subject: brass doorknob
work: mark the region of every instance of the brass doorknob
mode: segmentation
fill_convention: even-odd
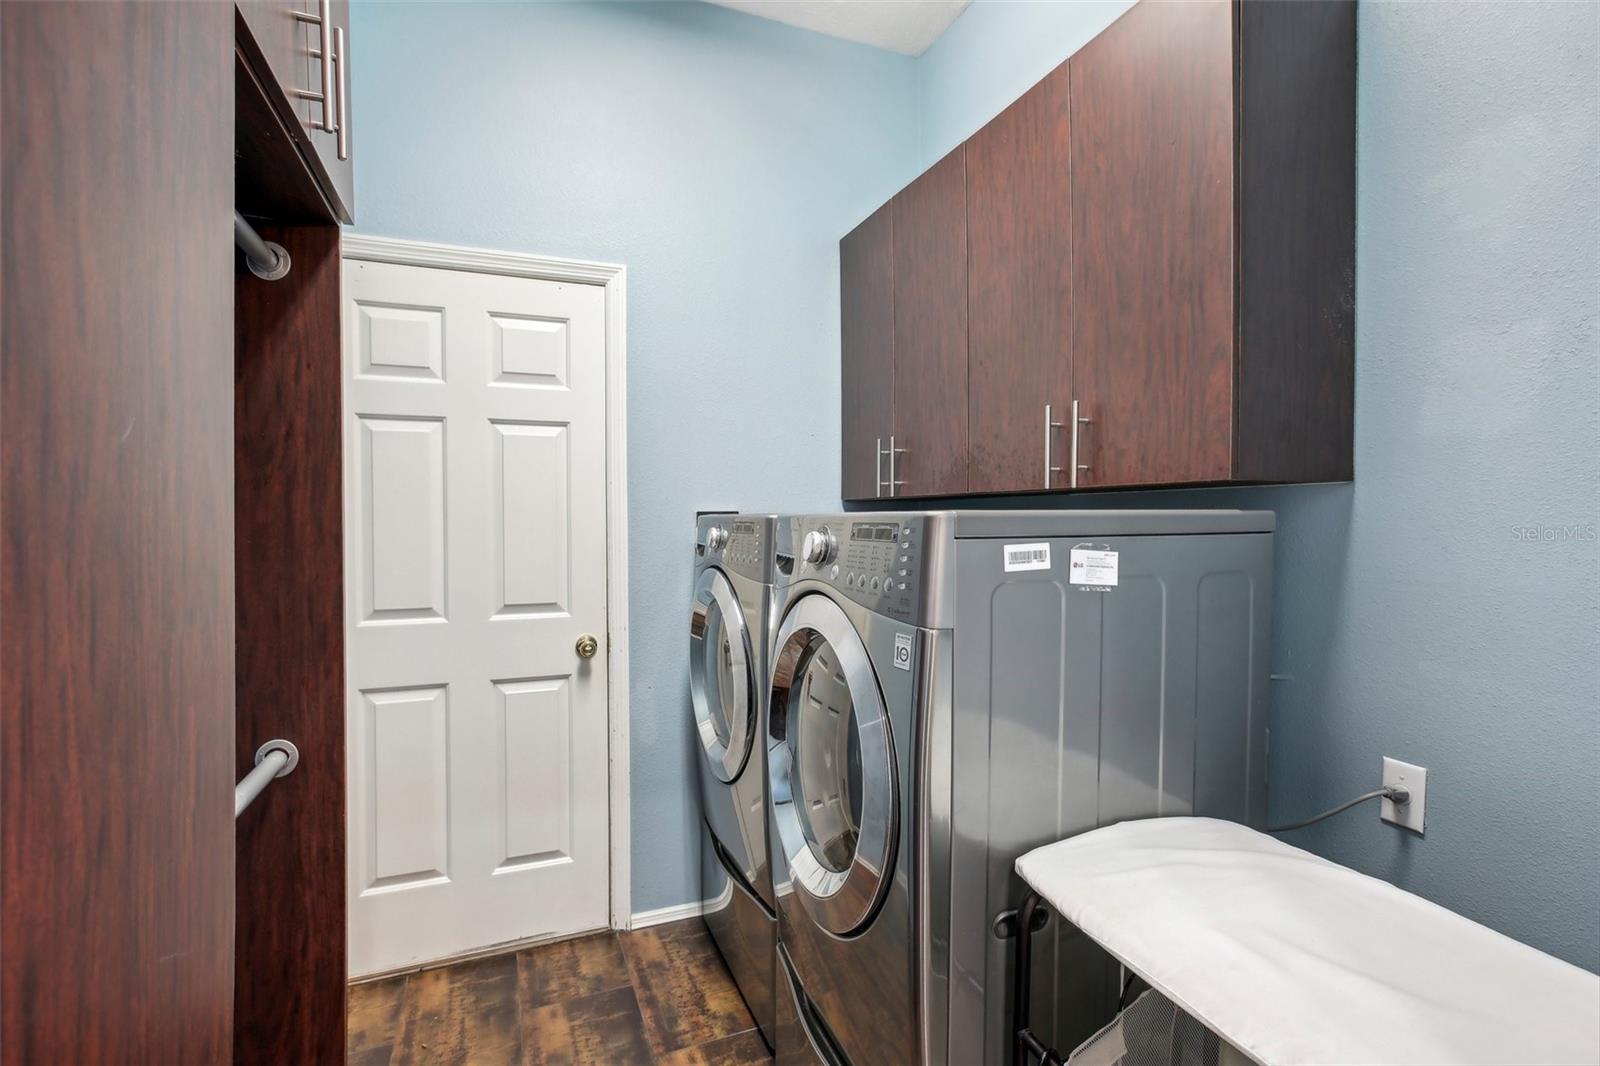
[[[575,647],[576,652],[581,659],[592,659],[597,653],[599,646],[597,638],[591,634],[584,634],[577,639]]]

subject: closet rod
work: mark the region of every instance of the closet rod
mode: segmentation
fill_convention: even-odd
[[[252,274],[265,280],[278,280],[288,273],[291,265],[290,256],[281,245],[264,239],[236,209],[234,216],[235,244],[245,256],[246,263]]]
[[[272,780],[288,775],[295,769],[299,761],[298,748],[291,742],[280,738],[271,740],[262,745],[256,753],[254,767],[235,787],[235,819],[256,799]]]

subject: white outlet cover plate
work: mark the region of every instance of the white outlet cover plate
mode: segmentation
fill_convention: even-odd
[[[1380,816],[1383,821],[1415,832],[1420,835],[1424,833],[1427,769],[1384,756],[1382,763],[1382,785],[1386,787],[1403,787],[1409,790],[1411,800],[1403,806],[1386,799],[1381,800]]]

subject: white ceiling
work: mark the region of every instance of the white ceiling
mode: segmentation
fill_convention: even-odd
[[[715,4],[813,31],[913,56],[921,55],[967,7],[970,0],[709,0]]]

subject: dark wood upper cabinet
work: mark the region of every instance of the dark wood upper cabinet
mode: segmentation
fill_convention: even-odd
[[[893,200],[894,276],[870,281],[893,290],[895,431],[897,496],[1347,479],[1353,476],[1355,113],[1355,4],[1349,0],[1241,4],[1222,0],[1143,0]],[[857,499],[858,481],[846,480],[844,495]],[[950,188],[963,170],[961,204]]]
[[[352,81],[350,11],[348,0],[330,0],[328,8],[336,58],[329,71],[334,97],[331,107],[334,129],[329,130],[323,122],[319,103],[311,101],[305,129],[313,151],[311,164],[321,183],[328,191],[330,203],[341,222],[354,221],[354,184],[353,159],[355,122],[349,88]],[[314,89],[320,82],[317,58],[313,54],[310,58]],[[311,25],[306,28],[313,51],[317,48],[318,26]],[[319,0],[305,0],[308,8],[315,8]]]
[[[1341,481],[1353,478],[1355,274],[1356,4],[1342,0],[1313,0],[1302,3],[1243,3],[1238,10],[1238,321],[1235,480],[1251,482]]]
[[[885,473],[894,472],[890,496],[948,495],[968,491],[968,425],[967,240],[965,146],[952,151],[893,198],[894,291],[893,460],[885,462]]]
[[[345,1047],[346,909],[344,665],[340,230],[321,180],[307,161],[305,128],[283,117],[284,85],[249,56],[247,29],[235,28],[233,67],[235,143],[231,169],[235,207],[255,219],[262,237],[285,247],[293,265],[285,277],[260,280],[237,259],[232,277],[232,527],[235,565],[234,774],[248,773],[260,744],[272,738],[290,739],[300,750],[299,769],[272,785],[236,822],[232,1061],[235,1065],[342,1062]],[[307,63],[321,27],[292,17],[294,6],[262,3],[238,7],[238,19],[287,16],[308,34],[298,54]],[[320,117],[319,101],[305,99],[313,122]]]
[[[295,222],[354,221],[353,116],[349,98],[351,45],[348,0],[237,0],[236,8],[236,44],[242,65],[269,106],[278,127],[241,126],[240,140],[284,137],[292,144],[307,174],[307,183],[316,190],[315,213],[284,210],[305,197],[283,193],[260,210],[263,217]],[[241,154],[270,151],[242,143]],[[240,204],[240,209],[250,214],[251,204]]]
[[[1140,2],[1071,58],[1073,302],[1083,312],[1073,317],[1074,389],[1081,406],[1079,485],[1130,485],[1220,481],[1230,478],[1232,457],[1233,319],[1233,6],[1225,0],[1194,0],[1182,3]]]
[[[894,318],[894,256],[892,207],[886,204],[840,241],[842,371],[841,375],[842,427],[841,452],[843,496],[854,499],[868,499],[886,495],[887,448],[893,427]]]
[[[316,10],[307,3],[315,4],[317,0],[236,0],[237,18],[247,29],[261,60],[257,73],[279,87],[302,123],[312,120],[312,101],[297,95],[296,90],[315,88],[310,51],[314,46],[311,35],[313,28],[299,18],[299,14]]]
[[[970,343],[970,487],[976,491],[1039,490],[1067,485],[1065,474],[1047,471],[1047,466],[1065,470],[1067,440],[1052,423],[1063,423],[1072,397],[1071,205],[1068,70],[1064,63],[967,141],[968,308]]]

